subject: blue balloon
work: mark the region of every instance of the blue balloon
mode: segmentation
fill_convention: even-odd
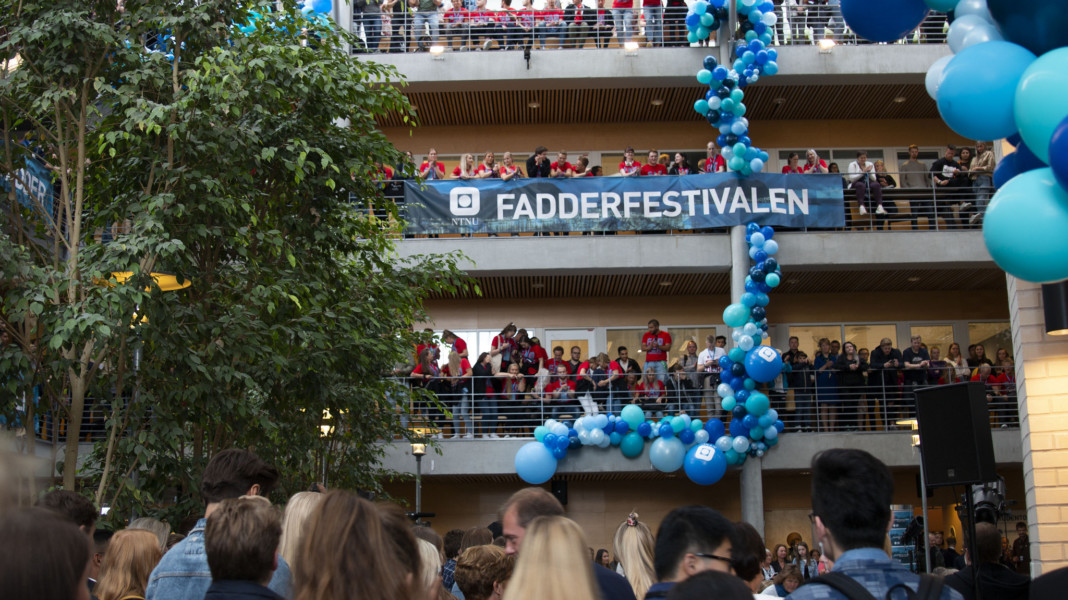
[[[551,479],[556,470],[557,460],[549,449],[542,443],[535,441],[523,445],[517,452],[515,458],[515,467],[517,475],[527,483],[535,485],[543,483]]]
[[[954,10],[960,0],[925,0],[927,5],[933,10],[941,12],[947,12]]]
[[[1068,279],[1068,236],[1064,235],[1068,228],[1068,192],[1059,185],[1051,169],[1043,168],[1022,173],[1007,183],[997,192],[989,205],[983,227],[983,235],[988,251],[999,266],[1014,277],[1037,283],[1049,283]]]
[[[689,30],[696,30],[701,24],[701,15],[694,13],[690,13],[685,17],[685,22]]]
[[[629,432],[621,439],[620,447],[622,454],[628,458],[635,458],[641,455],[644,449],[644,440],[640,432]]]
[[[732,410],[732,416],[737,419],[742,419],[747,415],[747,412],[744,403],[736,400],[736,404]],[[744,424],[747,428],[749,424],[745,424],[743,419],[743,425]]]
[[[613,431],[610,436],[610,444],[613,446],[619,446],[621,443],[623,438],[623,434]]]
[[[664,438],[668,438],[673,437],[675,433],[673,429],[672,425],[665,423],[660,425],[659,429],[659,433],[660,437]]]
[[[578,437],[578,432],[577,430],[573,428],[569,428],[568,433],[569,438],[574,438]]]
[[[741,389],[736,392],[735,397],[739,403],[744,404],[748,399],[751,393],[748,389]]]
[[[709,55],[704,58],[703,64],[704,68],[710,71],[714,70],[718,65],[718,61],[713,55]]]
[[[1005,156],[996,166],[993,175],[993,183],[996,188],[1000,188],[1019,173],[1016,167],[1016,153],[1014,152]]]
[[[758,417],[754,415],[750,414],[746,414],[742,421],[743,426],[747,429],[751,429],[758,426]]]
[[[557,448],[565,449],[565,450],[569,447],[571,438],[570,436],[558,436],[555,444]],[[576,436],[577,438],[577,431]]]
[[[1068,46],[1068,11],[1063,10],[1063,5],[1057,2],[1035,0],[1030,2],[1020,2],[1016,0],[987,0],[987,6],[1005,38],[1022,46],[1039,56],[1053,49]]]
[[[841,0],[841,14],[847,25],[859,36],[874,42],[890,42],[898,40],[920,25],[928,13],[928,6],[921,0],[883,0],[879,2],[868,0]]]
[[[552,448],[556,445],[557,436],[551,433],[547,433],[544,437],[542,441],[547,447]]]
[[[746,354],[745,366],[746,371],[751,378],[759,382],[764,383],[770,382],[776,378],[782,370],[783,362],[781,356],[777,350],[769,346],[756,346]]]
[[[579,438],[577,437],[570,437],[569,442],[568,449],[575,449],[580,448],[582,444]]]
[[[1054,131],[1058,125],[1068,114],[1068,106],[1065,102],[1068,92],[1068,48],[1059,48],[1044,54],[1030,64],[1023,72],[1015,92],[1015,103],[1013,109],[1021,137],[1031,150],[1046,164],[1050,161],[1049,144]]]
[[[565,458],[567,453],[567,445],[561,447],[558,446],[551,449],[551,453],[555,459],[559,460]]]
[[[727,466],[725,455],[712,444],[702,444],[693,447],[687,452],[684,462],[684,471],[690,480],[699,485],[711,485],[717,482],[724,476]]]
[[[1017,124],[1013,117],[1013,109],[1018,85],[1025,70],[1035,59],[1034,55],[1023,47],[1004,41],[993,41],[969,47],[957,54],[944,68],[942,80],[937,92],[937,103],[940,114],[949,127],[960,135],[974,139],[996,139],[1006,137],[1016,131]]]
[[[310,7],[313,12],[321,14],[329,14],[332,10],[332,0],[306,0],[305,6]]]
[[[1050,166],[1059,183],[1064,189],[1068,189],[1068,116],[1055,128],[1049,146]]]
[[[614,431],[622,435],[629,431],[630,427],[629,423],[621,419],[614,422]]]
[[[636,432],[642,437],[647,439],[652,432],[652,425],[647,422],[643,422],[637,426]]]
[[[650,447],[650,460],[654,468],[660,471],[668,473],[674,472],[683,466],[686,454],[686,448],[682,441],[674,437],[668,438],[662,437],[655,440]]]
[[[723,322],[730,327],[738,327],[744,324],[748,320],[749,311],[747,307],[740,303],[728,305],[723,312]]]
[[[713,77],[715,80],[722,81],[726,78],[728,74],[728,70],[721,65],[714,68],[712,72]]]
[[[784,429],[784,423],[780,420],[776,420],[774,424],[774,426],[779,433],[781,433]]]
[[[1015,166],[1017,173],[1021,173],[1047,166],[1040,157],[1036,156],[1025,143],[1020,143],[1013,154],[1015,157]]]
[[[686,429],[678,434],[678,439],[684,444],[688,446],[694,442],[695,436],[694,432],[688,429]]]
[[[725,434],[726,428],[721,419],[713,418],[706,423],[704,428],[709,433],[709,438],[714,440],[720,438]]]

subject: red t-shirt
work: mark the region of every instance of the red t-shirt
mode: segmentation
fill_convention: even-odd
[[[389,180],[393,179],[394,174],[394,170],[387,165],[383,165],[378,171],[380,181],[381,180]]]
[[[537,12],[537,20],[548,26],[554,26],[563,22],[564,11],[561,9],[543,9]]]
[[[465,341],[461,338],[457,337],[452,345],[452,349],[459,354],[463,354],[467,349],[467,345]]]
[[[803,173],[810,173],[816,165],[807,163],[801,167]],[[821,168],[823,173],[826,173],[828,168],[826,162],[822,159],[819,160],[819,165]]]
[[[619,163],[619,172],[627,175],[635,173],[640,173],[642,168],[642,164],[638,161],[634,161],[628,165],[625,160],[624,162]]]
[[[442,177],[444,172],[444,163],[436,161],[433,164],[433,168],[427,171],[426,178],[429,179],[434,179]],[[431,163],[425,161],[420,164],[419,171],[421,173],[426,170],[431,166]]]
[[[528,367],[526,374],[533,375],[537,374],[537,363],[539,358],[546,360],[548,357],[544,349],[539,345],[535,345],[525,350],[521,349],[519,351],[522,357],[522,361],[525,362],[533,363],[533,366]]]
[[[612,8],[619,9],[628,9],[633,8],[633,2],[630,0],[613,0]]]
[[[502,363],[506,363],[511,362],[512,354],[516,349],[516,342],[511,338],[503,338],[499,335],[494,337],[491,343],[491,348],[497,348],[501,351],[502,359]]]
[[[571,397],[574,398],[575,386],[575,382],[570,379],[561,380],[558,378],[554,378],[545,388],[545,394],[548,395],[552,394],[562,388],[566,388],[566,391],[562,392],[562,396],[566,393],[570,393]],[[557,401],[566,401],[569,400],[562,397]]]
[[[726,162],[722,155],[717,154],[710,160],[706,160],[704,171],[706,173],[715,173],[721,168],[726,169]]]
[[[451,8],[445,11],[444,12],[443,19],[445,23],[454,25],[461,24],[470,19],[470,12],[465,8],[461,7],[460,9]]]
[[[460,362],[460,373],[454,374],[450,373],[449,365],[445,365],[442,369],[442,371],[446,376],[455,377],[463,377],[472,368],[469,362],[466,358],[462,358]]]
[[[558,361],[554,356],[545,362],[545,367],[551,375],[556,376],[556,367],[561,365],[565,367],[570,375],[571,374],[570,363],[565,359],[561,359]]]
[[[1007,381],[1004,374],[994,374],[992,373],[985,382],[983,382],[988,389],[992,389],[999,392]],[[982,382],[981,375],[977,372],[971,377],[970,381]]]
[[[643,166],[641,170],[641,176],[667,175],[667,168],[663,165],[656,163],[652,164],[648,164]]]
[[[609,376],[616,375],[622,375],[623,371],[621,367],[617,361],[611,360],[609,367]]]
[[[452,174],[455,177],[459,177],[463,172],[460,166],[458,166],[453,169]],[[473,172],[469,173],[468,172],[468,176],[473,176]]]
[[[440,376],[441,370],[435,365],[431,364],[430,369],[430,375],[435,376]],[[413,369],[412,373],[417,374],[428,374],[423,371],[422,364],[417,364],[417,366]]]
[[[672,337],[665,331],[661,330],[655,335],[651,332],[646,332],[643,336],[641,340],[643,347],[650,346],[647,352],[646,361],[666,361],[667,357],[667,352],[661,349],[665,346],[669,346],[672,342]]]
[[[570,171],[574,171],[574,166],[570,163],[565,161],[562,167],[558,166],[559,165],[558,161],[550,164],[552,170],[559,171],[566,175]]]
[[[788,164],[782,168],[782,174],[800,174],[805,172],[803,167],[799,165],[799,166],[791,168]]]
[[[502,176],[506,175],[510,175],[518,171],[519,167],[515,164],[509,167],[509,166],[502,164],[499,167],[499,174]]]
[[[648,401],[654,401],[664,395],[664,386],[658,379],[651,383],[651,384],[644,380],[643,380],[636,386],[636,390],[641,397]]]
[[[486,172],[491,172],[491,177],[495,177],[497,175],[493,172],[498,168],[498,165],[488,166],[484,163],[480,163],[476,170],[476,174],[480,175]]]

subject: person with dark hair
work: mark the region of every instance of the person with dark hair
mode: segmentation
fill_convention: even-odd
[[[535,518],[545,516],[563,516],[564,510],[559,501],[547,490],[536,487],[528,487],[515,492],[498,510],[498,519],[501,523],[505,542],[505,549],[508,555],[518,555],[528,526]],[[593,565],[593,571],[603,600],[634,600],[635,596],[630,586],[622,576],[599,565]]]
[[[464,537],[464,530],[457,528],[447,532],[443,538],[445,563],[442,566],[441,578],[444,589],[451,591],[454,584],[454,573],[456,565],[456,561],[461,549],[461,544]]]
[[[765,588],[762,567],[768,554],[761,536],[751,524],[744,522],[735,522],[735,530],[736,544],[732,549],[732,567],[735,574],[743,581],[753,594],[758,594]]]
[[[205,543],[204,547],[213,580],[205,595],[205,600],[283,600],[280,596],[266,587],[279,560],[278,549],[282,531],[280,514],[266,499],[258,496],[222,500],[218,508],[207,519],[204,536]]]
[[[39,507],[15,510],[0,516],[0,566],[0,586],[5,598],[36,600],[90,600],[90,594],[87,586],[90,560],[89,538],[75,525],[57,512]]]
[[[90,561],[89,584],[89,589],[92,593],[96,584],[100,577],[100,570],[111,539],[114,534],[111,530],[98,529],[94,531],[93,540],[92,556]]]
[[[657,533],[654,551],[654,569],[657,579],[645,595],[645,599],[664,598],[675,585],[703,571],[713,570],[730,573],[732,566],[732,549],[734,545],[735,526],[718,512],[705,506],[690,505],[674,509],[662,520]]]
[[[526,165],[526,172],[528,177],[533,178],[548,178],[551,174],[551,165],[546,154],[548,149],[543,146],[538,146],[527,160]]]
[[[245,496],[265,496],[278,484],[279,472],[250,451],[239,449],[227,449],[212,457],[205,469],[201,479],[201,493],[205,506],[205,513],[183,540],[166,553],[151,575],[146,592],[146,600],[202,600],[211,584],[210,569],[205,551],[205,531],[207,520],[224,500]],[[289,565],[279,556],[278,564],[268,587],[278,595],[289,598],[291,589],[291,576]]]
[[[66,490],[52,490],[44,495],[36,502],[35,506],[53,511],[79,527],[90,539],[94,536],[95,526],[99,512],[93,503],[86,498],[72,491]]]
[[[922,586],[934,597],[944,600],[961,600],[961,595],[951,588],[942,586],[942,580],[929,576],[920,576],[909,571],[907,566],[890,558],[883,549],[892,516],[890,506],[893,501],[893,479],[887,466],[868,452],[857,449],[831,449],[820,452],[812,459],[812,520],[816,539],[822,546],[825,558],[834,561],[833,569],[828,573],[807,582],[789,596],[796,600],[831,599],[837,600],[854,597],[850,590],[866,591],[876,598],[884,598],[892,587],[903,585],[914,592]]]
[[[1000,563],[1001,549],[1001,533],[994,524],[981,522],[975,524],[976,546],[978,554],[979,585],[980,597],[985,599],[1010,600],[1027,600],[1031,583],[1030,577],[1013,571]],[[967,535],[965,535],[965,556],[968,566],[946,577],[945,584],[959,592],[967,600],[971,600],[976,597],[973,584],[976,561],[971,557],[967,542]]]
[[[741,580],[727,573],[716,571],[705,571],[693,576],[673,587],[666,596],[667,600],[752,600],[754,596],[752,591]]]

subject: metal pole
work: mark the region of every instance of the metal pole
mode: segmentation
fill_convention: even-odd
[[[421,507],[421,465],[422,455],[417,453],[416,458],[416,487],[415,508],[415,512],[418,514],[422,512]],[[419,520],[417,516],[417,522]]]
[[[969,554],[970,562],[972,569],[972,588],[974,591],[974,600],[981,600],[981,593],[979,583],[979,569],[980,563],[978,559],[978,555],[975,537],[975,509],[973,501],[973,485],[967,485],[965,497],[967,516],[968,539],[967,550]]]
[[[925,474],[922,455],[922,446],[919,446],[921,460],[919,465],[921,492],[922,511],[924,522],[925,567],[926,567],[925,573],[931,574],[930,543],[928,513],[927,492]]]

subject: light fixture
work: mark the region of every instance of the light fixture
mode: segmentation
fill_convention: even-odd
[[[628,41],[623,44],[624,51],[625,56],[637,56],[638,52],[639,44],[633,41]]]
[[[673,283],[673,282],[669,280],[664,280],[658,283],[662,287],[668,287],[674,284]]]
[[[426,453],[426,444],[422,443],[412,442],[411,445],[412,456],[424,456]]]
[[[1062,282],[1042,285],[1042,294],[1045,329],[1048,335],[1068,335],[1068,280]]]
[[[893,102],[896,103],[903,103],[907,101],[907,97],[903,96],[898,96],[894,98],[893,97]]]
[[[820,39],[818,43],[819,48],[819,52],[822,54],[830,53],[835,46],[836,46],[836,42],[832,39],[828,38]]]
[[[907,281],[915,283],[916,282],[920,281],[921,278],[917,276],[911,276],[907,278]]]
[[[777,105],[781,105],[786,103],[787,102],[786,98],[782,97],[775,97],[772,102]]]
[[[434,60],[444,60],[444,53],[445,49],[444,46],[438,45],[432,45],[429,49],[430,54]]]
[[[654,106],[658,106],[658,107],[664,104],[664,100],[660,98],[655,98],[651,100],[651,104]]]
[[[528,108],[535,109],[537,109],[541,107],[541,103],[535,100],[531,101],[527,103]]]

